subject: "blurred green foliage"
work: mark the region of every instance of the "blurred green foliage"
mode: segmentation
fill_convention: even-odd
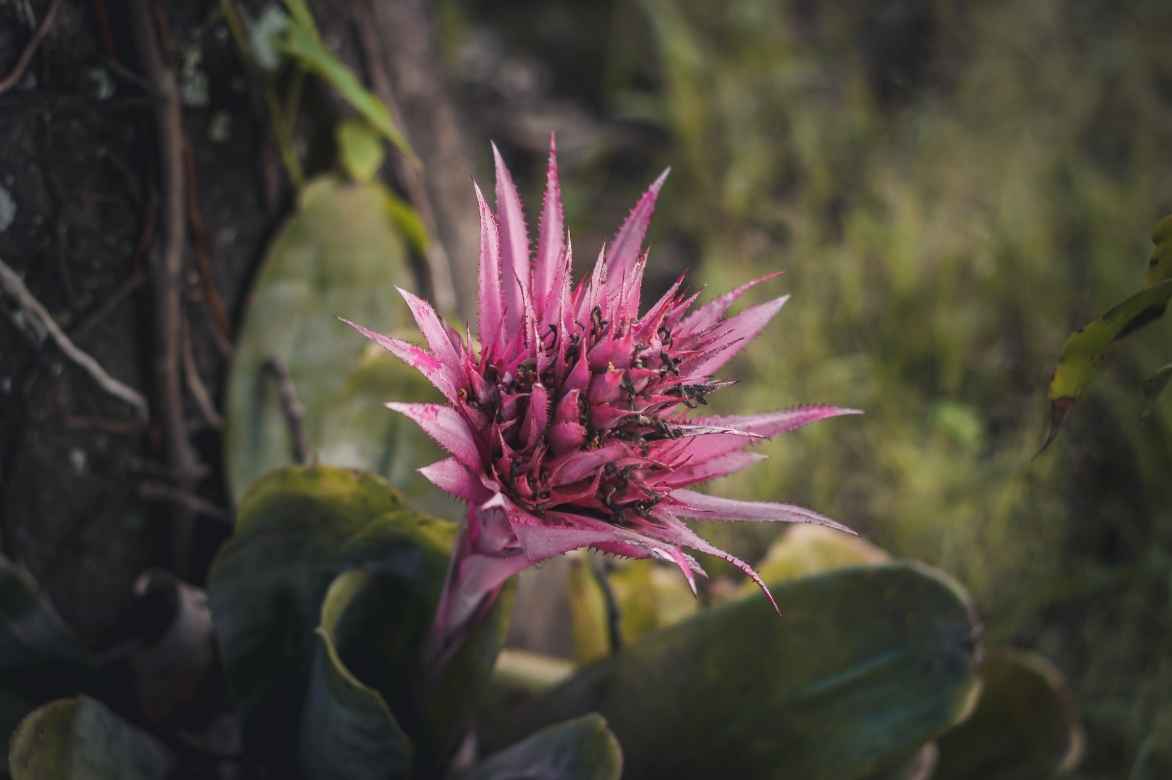
[[[848,522],[894,554],[929,560],[957,576],[973,593],[993,641],[1028,645],[1051,657],[1070,678],[1089,733],[1080,778],[1115,778],[1170,760],[1158,731],[1172,708],[1172,423],[1167,396],[1144,418],[1139,384],[1172,353],[1172,322],[1157,321],[1111,358],[1068,422],[1068,432],[1042,458],[1034,459],[1046,424],[1046,383],[1068,333],[1144,284],[1151,226],[1172,208],[1172,17],[1161,0],[1128,2],[903,0],[871,4],[819,4],[798,0],[740,0],[715,6],[705,0],[578,4],[566,1],[532,9],[448,3],[448,31],[455,37],[480,23],[548,68],[554,94],[571,93],[621,125],[655,128],[642,160],[610,175],[606,190],[618,203],[668,161],[674,169],[653,228],[652,265],[662,281],[682,265],[699,267],[691,282],[722,291],[758,273],[784,268],[781,284],[794,296],[761,344],[745,351],[729,372],[742,383],[713,402],[724,410],[765,411],[801,402],[831,402],[865,409],[866,418],[811,428],[767,446],[771,459],[714,487],[722,495],[793,500]],[[738,555],[763,556],[771,530],[712,529]],[[596,185],[587,173],[566,176],[569,213],[597,201]],[[614,167],[618,154],[583,162]],[[584,257],[597,246],[577,236]]]

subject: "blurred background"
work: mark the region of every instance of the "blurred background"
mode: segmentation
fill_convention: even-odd
[[[1172,322],[1157,323],[1117,349],[1056,443],[1036,458],[1046,425],[1046,381],[1068,334],[1141,285],[1153,223],[1172,209],[1172,7],[1160,0],[896,0],[880,3],[817,3],[806,0],[688,0],[497,2],[394,3],[374,15],[418,12],[380,41],[400,116],[422,160],[435,208],[434,229],[451,259],[455,303],[467,314],[476,235],[469,174],[491,183],[490,139],[500,146],[530,207],[539,202],[549,132],[556,130],[567,213],[581,270],[660,170],[673,167],[651,229],[648,295],[657,295],[682,271],[692,287],[723,291],[769,270],[785,272],[755,299],[785,291],[794,296],[764,336],[727,371],[741,383],[712,400],[723,411],[751,412],[817,402],[862,408],[867,414],[792,434],[767,446],[770,460],[713,488],[724,495],[802,503],[846,523],[897,556],[920,559],[949,571],[972,592],[991,642],[1035,649],[1052,658],[1071,683],[1088,737],[1080,778],[1124,778],[1138,756],[1172,746],[1172,406],[1145,408],[1140,383],[1172,355]],[[17,206],[0,231],[0,252],[64,321],[83,324],[130,274],[125,263],[158,194],[134,185],[144,130],[124,130],[135,90],[108,63],[127,35],[114,23],[109,49],[95,7],[65,3],[33,89],[5,96],[0,177]],[[4,549],[48,582],[63,613],[100,640],[127,577],[168,550],[152,520],[175,498],[140,486],[168,481],[133,453],[161,449],[157,431],[119,431],[95,422],[107,401],[68,391],[70,374],[5,323],[0,325]],[[183,98],[205,234],[230,319],[237,322],[259,259],[290,201],[255,94],[240,86],[241,66],[213,3],[204,9],[170,9],[185,85],[205,88]],[[88,346],[131,377],[150,368],[116,338],[143,325],[130,309],[92,327]],[[369,52],[346,4],[313,3],[328,42],[357,63]],[[211,423],[191,435],[209,470],[192,483],[206,505],[227,506],[217,430]],[[301,131],[309,171],[329,167],[318,119],[335,109],[309,92]],[[759,560],[776,531],[740,526],[705,529],[736,555]],[[218,402],[227,363],[209,333],[198,330],[194,353]],[[199,572],[227,530],[196,533],[193,571]],[[103,77],[114,79],[116,97],[96,98]],[[259,19],[265,3],[241,3]]]

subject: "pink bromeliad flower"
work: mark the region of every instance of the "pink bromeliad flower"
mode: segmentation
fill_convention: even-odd
[[[755,580],[776,609],[771,593],[751,566],[706,541],[687,526],[681,518],[816,523],[849,530],[818,514],[797,506],[719,498],[687,488],[756,463],[765,456],[745,451],[754,442],[853,410],[820,405],[749,416],[689,417],[713,390],[732,383],[714,378],[715,373],[765,327],[786,301],[784,296],[725,318],[732,303],[748,289],[777,275],[760,277],[692,311],[697,294],[681,294],[682,277],[641,316],[638,307],[647,255],[641,248],[666,170],[640,199],[613,239],[600,253],[591,275],[571,285],[571,241],[564,227],[555,146],[551,138],[546,189],[536,247],[530,247],[522,205],[509,172],[495,146],[496,212],[490,209],[477,186],[481,226],[478,342],[444,324],[427,302],[400,289],[426,341],[427,349],[347,323],[424,374],[446,398],[447,404],[389,402],[388,407],[411,418],[452,456],[419,470],[435,484],[470,506],[438,609],[431,647],[434,658],[446,657],[514,573],[548,558],[583,547],[630,558],[657,558],[676,565],[692,588],[703,569],[683,547],[725,558]]]

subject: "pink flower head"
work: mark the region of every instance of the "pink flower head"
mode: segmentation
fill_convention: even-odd
[[[639,303],[647,254],[641,248],[666,170],[643,195],[609,245],[600,252],[592,274],[571,286],[572,247],[564,225],[554,141],[551,137],[546,189],[536,246],[530,246],[522,206],[510,174],[494,145],[497,210],[490,209],[477,186],[481,226],[478,342],[444,324],[426,301],[400,289],[428,345],[426,349],[347,323],[424,374],[446,398],[447,404],[391,403],[387,406],[413,419],[452,456],[419,470],[434,484],[469,503],[469,511],[437,613],[432,652],[444,658],[513,574],[545,559],[582,547],[631,558],[657,558],[676,565],[695,592],[695,576],[705,572],[684,547],[724,558],[754,579],[776,609],[771,593],[750,565],[719,549],[692,531],[681,518],[816,523],[849,530],[810,510],[791,505],[733,500],[693,492],[689,486],[734,472],[764,458],[745,449],[757,441],[853,410],[819,405],[749,416],[689,417],[689,413],[728,382],[714,378],[715,373],[765,327],[786,301],[784,296],[726,317],[731,304],[750,288],[777,275],[762,276],[694,310],[697,295],[680,294],[682,278],[640,316]]]

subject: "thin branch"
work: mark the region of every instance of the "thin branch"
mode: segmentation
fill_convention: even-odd
[[[216,409],[209,392],[200,375],[195,359],[190,334],[187,334],[184,343],[183,359],[188,388],[206,422],[215,430],[221,430],[224,425],[224,419]]]
[[[31,294],[21,278],[0,258],[0,285],[24,311],[31,315],[51,338],[65,356],[89,374],[104,391],[134,407],[141,418],[145,419],[148,415],[147,403],[140,393],[110,376],[94,358],[76,346],[55,321],[44,306]]]
[[[278,383],[278,391],[281,409],[289,431],[291,443],[291,456],[296,464],[305,464],[308,459],[308,449],[303,425],[304,407],[297,396],[295,387],[285,365],[275,358],[268,358],[261,366],[261,378],[270,377]]]
[[[112,313],[133,293],[147,280],[146,275],[140,271],[136,271],[124,282],[91,314],[70,330],[74,338],[80,338]]]
[[[34,55],[51,26],[60,7],[62,0],[53,0],[46,14],[29,43],[24,50],[12,70],[0,80],[0,94],[4,94],[17,84],[23,77]]]
[[[163,482],[147,480],[138,485],[138,495],[144,499],[166,501],[181,505],[190,512],[206,515],[215,518],[227,518],[227,512],[198,495]]]
[[[200,206],[194,154],[191,144],[187,143],[184,149],[184,155],[187,189],[187,207],[193,253],[196,259],[205,303],[212,314],[212,333],[214,342],[223,357],[227,358],[231,356],[233,351],[230,334],[230,326],[226,309],[222,299],[217,290],[211,270],[211,253]]]
[[[163,246],[154,274],[156,303],[160,343],[155,367],[161,396],[162,422],[168,465],[178,476],[180,489],[190,493],[200,473],[199,464],[189,442],[184,411],[184,395],[181,374],[182,335],[184,327],[181,292],[187,221],[183,154],[184,142],[179,92],[174,69],[163,58],[160,43],[162,19],[152,15],[159,7],[149,0],[134,0],[130,5],[136,39],[146,76],[160,97],[155,103],[158,148],[161,159],[163,206],[162,232]],[[176,517],[175,562],[180,573],[184,573],[189,563],[192,528],[189,512]]]

